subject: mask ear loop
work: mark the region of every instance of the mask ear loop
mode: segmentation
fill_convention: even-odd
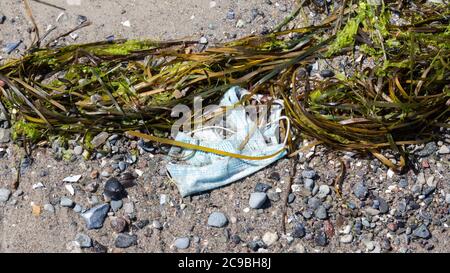
[[[264,127],[267,127],[271,125],[276,123],[276,126],[279,127],[279,121],[284,120],[286,120],[287,126],[286,135],[283,142],[283,146],[286,146],[287,142],[290,132],[290,119],[286,116],[282,116],[276,119],[276,120],[266,124]]]

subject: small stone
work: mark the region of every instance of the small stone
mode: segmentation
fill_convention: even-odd
[[[75,191],[72,185],[70,184],[66,184],[65,187],[69,193],[73,196],[75,193]]]
[[[0,143],[7,143],[9,142],[11,138],[10,137],[10,130],[8,129],[0,128]]]
[[[98,242],[94,240],[93,243],[93,251],[96,253],[107,253],[107,247],[106,247]]]
[[[321,199],[327,198],[326,197],[330,192],[331,191],[329,187],[330,186],[324,185],[322,185],[319,187],[318,196]]]
[[[379,214],[380,212],[379,210],[369,207],[365,209],[365,211],[368,215],[373,216],[375,216]]]
[[[152,227],[158,230],[161,230],[162,228],[162,226],[160,222],[156,220],[155,219],[152,223]]]
[[[308,179],[310,178],[304,180],[304,185],[305,189],[306,189],[311,192],[312,192],[313,188],[315,187],[315,183],[313,179]]]
[[[126,162],[122,161],[121,160],[118,164],[119,169],[121,172],[125,171],[128,166],[128,164]]]
[[[64,178],[63,181],[64,182],[75,183],[79,181],[81,179],[82,175],[72,175],[74,176],[69,176]]]
[[[445,196],[445,202],[448,204],[450,204],[450,193],[447,193]]]
[[[353,240],[353,236],[352,234],[348,234],[340,237],[340,242],[346,244],[348,244],[352,242]]]
[[[81,146],[75,146],[73,150],[75,155],[81,155],[83,152],[83,147]]]
[[[35,190],[40,188],[44,188],[44,185],[40,182],[38,183],[36,183],[32,185],[32,188]]]
[[[137,245],[137,236],[135,235],[131,235],[124,233],[120,233],[117,237],[114,244],[116,248],[127,248],[134,245]]]
[[[82,211],[82,207],[78,204],[76,204],[73,209],[74,212],[79,213]]]
[[[244,20],[240,19],[239,19],[236,24],[236,28],[241,28],[245,27],[246,24]]]
[[[133,225],[139,229],[142,229],[147,226],[150,222],[149,220],[140,220],[138,221]]]
[[[335,74],[332,70],[326,69],[324,71],[323,69],[320,73],[320,77],[321,76],[324,78],[333,77]]]
[[[254,190],[256,192],[266,192],[273,187],[271,187],[271,186],[267,184],[261,183],[258,182],[255,187]]]
[[[378,208],[380,213],[383,214],[388,213],[389,211],[389,205],[386,201],[386,200],[380,197],[376,200],[378,200],[379,204]]]
[[[426,225],[423,224],[419,226],[419,227],[414,230],[412,234],[417,237],[425,239],[427,239],[431,237],[431,235]]]
[[[306,231],[304,225],[300,223],[296,225],[295,225],[294,229],[291,235],[295,238],[302,238],[306,235]]]
[[[308,210],[306,210],[302,212],[302,216],[306,219],[310,219],[312,216],[312,211]]]
[[[239,235],[235,234],[230,237],[231,241],[235,244],[239,244],[241,241],[241,237],[240,239]]]
[[[0,202],[7,202],[9,199],[11,195],[11,191],[5,188],[1,188],[0,191]]]
[[[67,207],[72,208],[74,206],[74,202],[70,199],[66,197],[61,197],[60,201],[60,205],[63,207]]]
[[[280,4],[282,5],[278,5],[280,6],[278,7],[281,12],[286,12],[287,10],[287,6],[283,4]]]
[[[3,24],[6,20],[6,16],[4,14],[0,14],[0,24]]]
[[[263,235],[262,239],[264,243],[268,246],[270,246],[274,244],[274,243],[278,241],[279,237],[277,233],[275,232],[267,232]]]
[[[364,200],[368,193],[368,188],[361,182],[358,183],[357,182],[353,188],[353,192],[357,198],[361,199],[359,200]]]
[[[207,44],[208,42],[207,38],[205,37],[201,37],[199,41],[200,44]]]
[[[449,154],[450,152],[450,148],[449,150],[448,146],[444,145],[442,145],[439,150],[438,153],[441,154]]]
[[[167,195],[163,194],[161,194],[160,197],[160,205],[162,205],[166,204],[168,199]]]
[[[216,1],[210,1],[209,6],[210,8],[214,8],[216,5],[217,4]]]
[[[115,217],[111,220],[110,225],[114,232],[119,233],[123,232],[127,227],[127,222],[124,218],[120,217]]]
[[[208,218],[208,225],[214,227],[221,228],[227,225],[228,221],[227,217],[222,213],[220,212],[212,212]]]
[[[54,213],[55,211],[54,206],[51,204],[44,204],[43,209],[46,211],[51,212],[49,213]]]
[[[302,177],[305,178],[312,179],[316,178],[316,171],[312,170],[306,170],[302,171]]]
[[[313,198],[309,198],[307,202],[308,207],[314,210],[318,208],[321,204],[323,202],[319,201],[321,200],[315,197],[311,197]]]
[[[107,140],[109,136],[109,134],[105,132],[101,132],[92,139],[91,144],[94,147],[92,148],[97,148],[104,144]]]
[[[345,235],[350,233],[351,231],[352,226],[351,225],[347,225],[345,226],[339,231],[341,234],[345,234]]]
[[[125,27],[131,27],[131,24],[129,20],[124,20],[126,21],[122,21],[121,24]]]
[[[189,247],[190,241],[188,237],[180,237],[175,240],[174,244],[177,249],[185,249]]]
[[[426,183],[425,176],[423,172],[420,172],[417,176],[416,182],[422,185]]]
[[[296,197],[294,193],[290,193],[288,196],[288,204],[290,204],[294,202]]]
[[[272,191],[268,191],[267,196],[269,200],[273,202],[277,202],[280,201],[281,197],[280,198],[280,193],[276,191],[270,190]]]
[[[91,238],[87,235],[82,233],[78,233],[75,238],[75,241],[78,242],[81,248],[88,248],[92,246],[92,242]]]
[[[263,207],[263,206],[267,200],[267,194],[262,192],[255,192],[250,195],[249,204],[249,206],[254,209],[258,209]]]
[[[399,184],[399,187],[403,188],[407,188],[408,186],[408,180],[405,178],[401,178],[398,184]]]
[[[319,232],[315,237],[314,240],[316,244],[316,245],[321,246],[326,246],[328,244],[328,240],[325,233],[326,232],[320,231]]]
[[[125,194],[124,192],[125,190],[124,186],[115,178],[111,178],[107,180],[105,184],[104,192],[103,192],[105,196],[112,199],[113,200],[119,200],[123,198]]]
[[[319,206],[315,211],[315,215],[318,219],[323,220],[327,219],[328,217],[327,211],[324,206]]]
[[[227,12],[226,19],[230,20],[234,20],[235,18],[235,12],[232,10],[230,10]]]
[[[110,204],[111,206],[111,210],[112,208],[113,212],[117,212],[121,207],[122,209],[123,203],[123,201],[121,200],[111,200]]]
[[[425,146],[421,151],[417,152],[417,155],[421,157],[426,157],[436,152],[437,148],[436,144],[434,142],[430,142],[425,145]]]
[[[77,21],[78,25],[80,25],[86,22],[88,19],[86,16],[82,15],[78,15],[77,17]],[[69,1],[72,2],[74,1]]]
[[[252,241],[248,243],[248,247],[252,250],[254,251],[258,251],[259,249],[264,248],[266,247],[265,243],[261,240],[254,240],[256,241]]]
[[[80,215],[85,219],[86,223],[86,227],[89,229],[98,229],[102,227],[105,219],[110,208],[109,204],[101,204],[89,210],[82,214]]]

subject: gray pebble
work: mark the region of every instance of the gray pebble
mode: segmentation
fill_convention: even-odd
[[[60,205],[63,207],[70,207],[70,208],[74,206],[74,202],[70,199],[64,196],[65,197],[61,197],[60,201]]]
[[[313,179],[308,179],[310,178],[304,180],[304,187],[311,192],[312,192],[313,189],[315,185],[315,183]]]
[[[74,212],[79,213],[82,211],[82,207],[78,204],[76,204],[74,208],[73,207]]]
[[[378,208],[380,213],[383,214],[387,213],[389,210],[389,205],[386,200],[380,197],[376,200],[378,200],[379,204]]]
[[[249,206],[254,209],[257,209],[262,208],[262,207],[267,200],[267,194],[262,192],[253,192],[255,193],[251,193],[249,201]]]
[[[180,237],[175,240],[174,244],[177,249],[185,249],[189,247],[190,241],[188,237]]]
[[[426,157],[436,152],[437,148],[436,144],[433,142],[428,142],[423,149],[418,152],[417,153],[418,156],[422,157]]]
[[[102,204],[93,208],[80,215],[85,219],[86,223],[86,227],[89,229],[98,229],[102,227],[108,212],[110,208],[109,204]]]
[[[413,235],[417,237],[427,239],[431,237],[431,235],[426,225],[422,224],[413,231]]]
[[[319,198],[314,197],[312,197],[308,199],[307,203],[308,207],[314,210],[318,208],[321,204],[322,203]]]
[[[324,206],[319,206],[315,211],[315,215],[318,219],[323,220],[327,219],[328,217],[327,211]]]
[[[44,204],[43,209],[46,211],[53,213],[55,212],[54,206],[51,204]]]
[[[134,203],[130,202],[126,203],[123,206],[125,214],[133,214],[135,212]]]
[[[306,170],[302,171],[302,177],[305,178],[313,179],[315,178],[317,174],[316,175],[316,171],[312,170]]]
[[[448,204],[450,204],[450,193],[447,193],[445,196],[445,202]]]
[[[295,194],[294,193],[290,193],[288,196],[288,204],[290,204],[294,202],[296,198]]]
[[[137,236],[135,235],[130,235],[126,233],[120,233],[117,237],[114,244],[115,244],[115,247],[120,248],[127,248],[129,247],[137,244]]]
[[[306,210],[302,212],[302,216],[306,219],[310,219],[312,216],[312,211],[310,210]]]
[[[81,146],[75,146],[73,150],[75,155],[81,155],[83,152],[83,147]]]
[[[11,195],[11,191],[5,188],[1,188],[0,191],[0,202],[7,202],[9,199]]]
[[[92,242],[91,238],[87,235],[82,233],[78,233],[75,238],[75,242],[76,240],[79,244],[81,248],[88,248],[92,246]]]
[[[361,182],[357,183],[356,183],[353,188],[353,192],[357,198],[359,198],[361,200],[365,199],[368,193],[368,188]]]
[[[439,150],[438,153],[441,154],[449,154],[450,152],[450,148],[449,150],[448,146],[444,145],[442,145]]]
[[[235,18],[235,12],[232,10],[230,10],[227,12],[226,19],[230,20],[234,20]]]
[[[154,220],[152,223],[152,227],[156,229],[160,230],[162,229],[162,225],[161,224],[158,220]]]
[[[351,234],[346,234],[348,235],[344,235],[340,238],[340,242],[346,244],[348,244],[352,242],[353,240],[353,235]]]
[[[226,226],[228,222],[228,220],[226,216],[223,213],[219,212],[212,212],[208,218],[208,222],[207,222],[209,226],[220,228]]]
[[[330,186],[325,185],[321,185],[319,188],[318,193],[318,197],[321,199],[327,198],[326,197],[331,191],[329,187]]]
[[[258,182],[255,186],[254,191],[257,192],[266,192],[271,188],[273,188],[270,185]]]
[[[112,212],[117,212],[121,207],[122,209],[123,203],[123,201],[121,200],[113,200],[110,202],[111,208],[114,211]]]
[[[122,172],[126,170],[128,166],[129,165],[125,162],[121,161],[118,163],[119,170]]]

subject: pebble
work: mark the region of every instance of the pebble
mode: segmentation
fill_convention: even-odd
[[[104,144],[107,140],[109,136],[109,134],[105,132],[101,132],[92,139],[91,144],[94,147],[92,148],[97,148]]]
[[[314,240],[316,244],[316,245],[321,246],[326,246],[328,244],[328,240],[326,236],[325,232],[321,231],[318,232],[320,233],[317,233],[314,239]]]
[[[296,225],[295,225],[294,229],[291,235],[295,238],[302,238],[306,235],[306,231],[304,225],[300,223]]]
[[[123,196],[124,198],[124,193],[125,189],[123,185],[120,183],[118,179],[114,178],[111,178],[106,181],[104,189],[104,192],[103,192],[105,196],[112,199],[113,200],[118,200],[122,199]]]
[[[335,74],[332,70],[326,69],[324,71],[323,69],[320,73],[320,77],[321,76],[324,78],[333,77]]]
[[[425,146],[421,151],[417,152],[417,156],[418,155],[421,157],[426,157],[436,152],[437,148],[436,144],[434,142],[430,142],[425,145]]]
[[[74,175],[66,177],[63,180],[63,182],[75,183],[79,181],[81,179],[82,175]]]
[[[310,219],[312,216],[312,211],[310,210],[306,210],[302,212],[302,216],[306,219]]]
[[[36,183],[32,185],[32,188],[36,190],[37,189],[42,188],[45,186],[40,182],[38,183]]]
[[[236,24],[236,28],[241,28],[245,27],[246,24],[244,20],[240,19],[239,19]]]
[[[121,207],[122,209],[123,203],[123,201],[121,200],[111,200],[110,204],[111,206],[111,210],[112,208],[113,212],[117,212]]]
[[[340,237],[340,242],[346,244],[348,244],[352,242],[353,240],[353,236],[352,234],[348,234]]]
[[[108,212],[110,208],[110,204],[102,204],[93,208],[80,215],[85,219],[86,223],[86,227],[89,229],[98,229],[102,227]]]
[[[207,38],[205,37],[201,37],[199,41],[200,44],[207,44],[208,42]]]
[[[324,185],[322,185],[319,187],[318,196],[321,199],[327,198],[326,197],[330,192],[331,191],[329,187],[330,186]]]
[[[114,232],[119,233],[123,232],[126,228],[128,223],[127,222],[123,217],[115,217],[111,220],[110,225]]]
[[[128,202],[123,205],[124,211],[124,213],[130,215],[134,213],[135,212],[134,203],[132,202]]]
[[[258,251],[258,250],[266,247],[265,243],[261,240],[256,240],[249,242],[248,245],[249,248],[254,251]]]
[[[226,19],[230,20],[234,20],[235,18],[235,12],[232,10],[228,10],[226,17]]]
[[[214,227],[221,228],[227,225],[228,221],[227,217],[222,213],[220,212],[212,212],[208,218],[208,222],[207,222],[209,226]]]
[[[308,207],[314,210],[318,208],[321,204],[322,203],[319,198],[314,197],[312,197],[308,199],[307,203]]]
[[[445,196],[445,202],[448,204],[450,204],[450,193],[447,193]]]
[[[345,234],[346,235],[350,233],[351,231],[352,226],[351,225],[347,225],[345,226],[339,231],[341,234]]]
[[[78,204],[76,204],[73,209],[74,212],[79,213],[82,211],[82,207]]]
[[[324,206],[320,206],[314,211],[315,215],[318,219],[323,220],[327,219],[328,217],[327,211]]]
[[[69,193],[73,196],[75,193],[75,191],[72,185],[70,184],[66,184],[65,187]]]
[[[423,224],[421,225],[415,229],[412,233],[415,237],[424,238],[422,239],[427,239],[431,237],[431,235],[426,225]]]
[[[73,150],[75,155],[81,155],[83,152],[83,147],[81,146],[75,146]]]
[[[91,238],[87,235],[82,233],[78,233],[75,237],[75,241],[78,242],[81,248],[88,248],[92,246],[92,242]]]
[[[277,233],[275,232],[267,232],[263,235],[262,239],[264,243],[268,246],[270,246],[274,244],[274,243],[278,241],[279,237]]]
[[[162,229],[162,225],[161,224],[158,220],[154,220],[152,223],[152,227],[158,230],[161,230]]]
[[[235,244],[239,244],[241,241],[241,239],[239,235],[235,234],[230,237],[231,241]]]
[[[450,152],[450,148],[449,150],[448,146],[444,145],[442,145],[439,150],[438,153],[441,154],[449,154]]]
[[[128,166],[128,164],[126,162],[122,161],[121,160],[118,164],[119,170],[122,172],[126,170]]]
[[[379,214],[380,212],[380,211],[371,207],[369,207],[365,209],[365,211],[368,215],[373,216],[375,216]]]
[[[263,204],[264,205],[268,198],[266,193],[260,192],[255,192],[251,193],[249,201],[249,206],[254,209],[257,209],[262,208]]]
[[[127,248],[134,245],[137,245],[137,236],[135,235],[131,235],[124,233],[120,233],[117,237],[114,244],[116,248]]]
[[[270,185],[258,182],[255,186],[254,191],[257,192],[266,192],[273,187],[270,186]]]
[[[353,191],[354,195],[361,200],[364,200],[368,193],[368,188],[361,182],[354,184]]]
[[[185,249],[189,247],[190,241],[188,237],[180,237],[175,240],[174,244],[177,249]]]
[[[280,201],[281,198],[279,192],[275,191],[269,191],[267,194],[268,199],[273,202],[277,202]]]
[[[0,24],[3,24],[6,20],[6,16],[4,14],[0,14]]]
[[[296,198],[295,194],[294,193],[290,193],[288,196],[288,204],[290,204],[294,202]]]
[[[422,185],[426,183],[425,176],[423,172],[420,172],[417,176],[416,182]]]
[[[78,25],[80,25],[86,22],[88,19],[86,16],[82,15],[78,15],[77,17],[77,21]],[[69,1],[72,2],[74,1]]]
[[[70,208],[74,206],[74,202],[70,199],[66,197],[61,197],[60,201],[60,205],[63,207],[70,207]]]
[[[54,206],[51,204],[44,204],[43,209],[46,211],[53,213],[55,212]]]
[[[405,178],[401,178],[399,182],[400,183],[398,183],[401,188],[407,188],[408,186],[408,180]]]
[[[386,200],[380,197],[376,200],[378,200],[379,204],[378,208],[380,213],[383,214],[388,213],[389,211],[389,205]]]
[[[8,143],[10,140],[10,130],[2,128],[0,128],[0,143]]]
[[[313,179],[308,179],[310,178],[304,180],[304,185],[305,189],[306,189],[311,192],[312,192],[313,189],[315,185],[315,183]]]
[[[0,202],[7,202],[9,199],[11,195],[11,191],[5,188],[0,188]]]
[[[312,170],[306,170],[302,171],[302,177],[305,178],[312,179],[316,178],[316,171]]]

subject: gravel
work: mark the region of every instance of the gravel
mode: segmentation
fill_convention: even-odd
[[[312,179],[306,178],[308,179],[304,179],[304,185],[305,189],[306,189],[311,192],[312,192],[314,187],[315,187],[315,183],[313,179]]]
[[[81,214],[81,215],[84,219],[86,223],[86,228],[89,229],[97,229],[102,228],[104,222],[108,212],[110,208],[110,204],[101,204]]]
[[[187,237],[179,237],[181,238],[177,238],[174,242],[174,246],[178,249],[187,249],[189,247],[190,243],[190,239]]]
[[[312,179],[316,178],[317,174],[316,171],[312,170],[305,170],[303,171],[302,172],[302,177],[305,178]]]
[[[327,219],[328,217],[327,211],[324,206],[320,206],[314,211],[315,215],[318,219],[323,220]]]
[[[423,149],[418,152],[417,151],[417,155],[421,157],[425,157],[430,155],[436,152],[437,151],[437,147],[435,143],[433,142],[428,142]]]
[[[92,246],[92,242],[91,238],[87,235],[82,233],[78,233],[75,237],[75,241],[78,242],[81,248],[88,248]]]
[[[299,223],[300,224],[296,224],[292,233],[292,237],[297,238],[302,238],[306,235],[306,231],[305,228],[303,224]]]
[[[47,211],[51,213],[54,213],[55,211],[55,209],[53,205],[51,204],[44,204],[43,208],[46,212]]]
[[[340,237],[340,242],[345,244],[349,244],[350,243],[353,241],[353,235],[351,234],[346,234],[348,235],[344,235]]]
[[[415,229],[412,233],[415,237],[424,238],[422,239],[427,239],[431,237],[431,234],[426,226],[426,225],[423,224],[421,225]]]
[[[74,202],[69,198],[65,197],[61,197],[60,201],[60,205],[63,207],[67,207],[72,208],[74,206]]]
[[[263,206],[266,202],[268,198],[266,193],[260,192],[253,192],[250,196],[249,202],[249,206],[254,209],[259,209],[263,207]]]
[[[262,239],[264,243],[268,246],[270,246],[277,242],[279,238],[278,234],[275,232],[267,232],[263,235]]]
[[[0,202],[7,202],[9,199],[11,195],[11,191],[5,188],[0,188]]]
[[[222,213],[220,212],[212,212],[208,218],[208,222],[207,222],[209,226],[214,227],[221,228],[227,225],[228,221],[227,217]]]
[[[137,244],[137,237],[136,235],[132,235],[125,233],[120,233],[117,237],[114,243],[115,247],[120,248],[127,248]]]
[[[112,208],[113,212],[117,212],[118,210],[122,208],[123,204],[123,201],[121,200],[113,200],[110,202],[111,210]]]
[[[256,192],[266,192],[273,187],[270,186],[270,185],[263,183],[258,182],[255,187],[254,190]]]
[[[329,186],[325,185],[322,185],[319,187],[318,196],[321,199],[327,198],[326,197],[329,193],[330,195],[331,190],[330,190]]]
[[[124,186],[120,183],[118,179],[114,178],[111,178],[106,181],[104,191],[104,195],[113,200],[119,200],[123,198],[125,194],[125,190]]]
[[[361,182],[357,183],[356,183],[353,188],[353,192],[354,194],[358,199],[363,200],[365,199],[368,193],[368,188]]]

